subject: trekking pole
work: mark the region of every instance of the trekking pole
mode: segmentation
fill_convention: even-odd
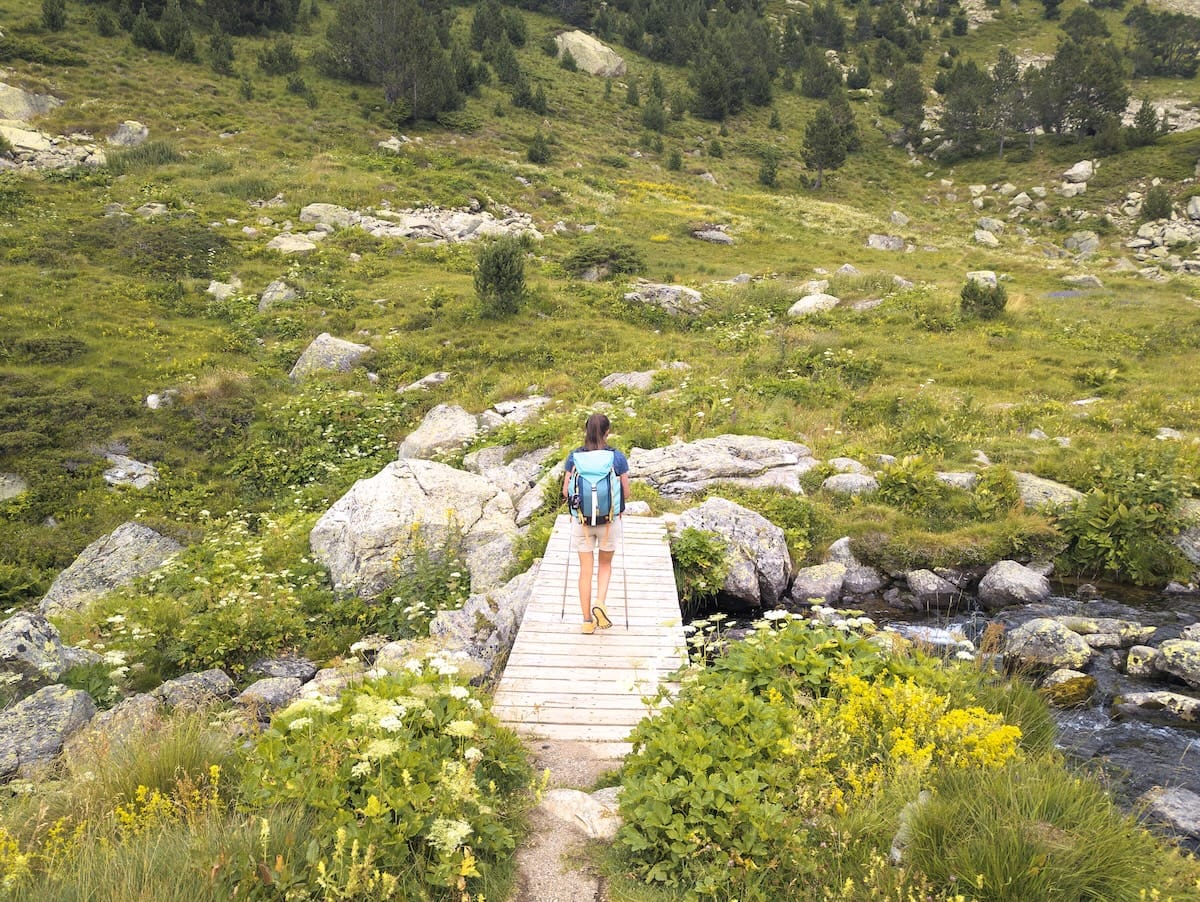
[[[564,586],[562,596],[562,602],[560,616],[560,620],[565,620],[565,607],[569,576],[569,569],[571,557],[573,525],[573,517],[570,512],[570,503],[568,500],[568,554],[565,562],[564,571]]]
[[[621,556],[624,591],[625,627],[628,632],[629,629],[629,599],[627,569],[627,562],[624,538],[623,515],[619,518],[620,522],[621,542]]]

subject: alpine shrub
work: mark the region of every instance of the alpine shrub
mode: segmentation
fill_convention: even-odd
[[[1141,208],[1141,215],[1143,219],[1148,221],[1170,218],[1173,206],[1169,190],[1163,185],[1158,185],[1150,188],[1146,193]]]
[[[474,280],[476,293],[487,315],[500,316],[514,314],[519,308],[526,290],[524,266],[524,244],[518,236],[506,235],[481,247],[478,254]]]
[[[991,285],[976,279],[968,279],[960,292],[961,308],[964,315],[987,319],[996,319],[1004,310],[1007,303],[1007,292],[1001,284]]]

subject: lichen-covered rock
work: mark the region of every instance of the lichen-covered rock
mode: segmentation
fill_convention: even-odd
[[[418,531],[426,547],[436,551],[446,543],[452,527],[462,536],[463,550],[470,573],[472,592],[484,592],[497,586],[513,558],[517,532],[512,502],[508,495],[483,477],[431,461],[412,459],[395,461],[370,478],[360,480],[321,517],[310,534],[310,544],[317,559],[327,567],[336,590],[352,590],[365,597],[372,597],[391,584],[412,553],[411,541]]]
[[[1027,473],[1014,471],[1013,475],[1016,481],[1021,501],[1028,507],[1037,507],[1044,506],[1057,507],[1070,505],[1083,497],[1083,493],[1075,489],[1057,482]]]
[[[0,713],[0,781],[16,775],[31,775],[40,767],[52,761],[60,752],[65,741],[84,726],[95,713],[94,703],[86,692],[59,685],[46,686]]]
[[[126,456],[113,453],[109,453],[104,456],[111,466],[104,471],[102,476],[106,483],[115,486],[128,486],[139,490],[147,488],[159,481],[159,474],[156,467],[151,464],[139,461]]]
[[[787,312],[788,317],[796,318],[833,309],[840,305],[840,299],[835,296],[825,293],[814,293],[801,298],[792,305]]]
[[[195,710],[210,706],[218,702],[230,699],[235,695],[235,686],[232,680],[224,671],[215,668],[203,672],[187,674],[175,679],[163,683],[150,694],[161,701],[165,708]]]
[[[63,747],[64,758],[74,767],[87,767],[93,758],[112,753],[127,744],[141,743],[159,726],[161,719],[161,702],[156,698],[144,692],[125,698],[109,710],[98,712],[85,727],[67,739]]]
[[[626,63],[618,54],[605,44],[584,32],[578,30],[560,33],[554,37],[560,57],[570,53],[578,69],[592,75],[604,77],[622,77],[626,71]]]
[[[786,589],[791,571],[790,557],[783,530],[758,513],[719,497],[710,497],[702,505],[683,511],[678,520],[680,530],[690,528],[715,532],[725,541],[729,572],[720,591],[754,606],[774,606]]]
[[[1200,839],[1200,795],[1184,787],[1156,787],[1143,795],[1140,800],[1150,818],[1160,821],[1177,833]]]
[[[458,450],[469,443],[480,431],[479,418],[458,405],[439,404],[428,412],[417,429],[408,435],[401,444],[398,453],[399,459],[416,458],[428,459],[440,451]]]
[[[832,474],[821,483],[824,490],[835,494],[848,495],[858,495],[875,493],[879,488],[879,483],[873,475],[850,472]]]
[[[254,674],[265,677],[282,678],[292,677],[298,679],[303,683],[312,679],[316,673],[318,668],[309,660],[294,656],[258,660],[247,668],[248,673]]]
[[[1124,662],[1124,670],[1129,676],[1140,677],[1153,677],[1157,672],[1158,650],[1150,646],[1134,645],[1129,649]]]
[[[1080,670],[1091,660],[1092,651],[1083,638],[1054,619],[1046,618],[1035,618],[1011,631],[1006,638],[1005,655],[1027,666]]]
[[[58,576],[40,603],[39,610],[48,616],[63,611],[78,610],[97,597],[156,569],[169,557],[183,548],[178,543],[141,524],[129,521],[85,548],[71,565]]]
[[[625,301],[659,307],[674,316],[699,314],[705,311],[706,307],[701,292],[685,286],[648,282],[640,279],[634,289],[624,295]]]
[[[1076,616],[1060,616],[1055,618],[1069,629],[1083,636],[1093,648],[1117,648],[1130,647],[1154,634],[1157,628],[1151,626],[1144,626],[1137,622],[1113,618],[1092,618]]]
[[[0,672],[15,674],[23,687],[30,687],[54,681],[72,667],[99,662],[102,658],[95,652],[63,645],[59,632],[42,614],[23,611],[15,614],[0,626]]]
[[[289,374],[291,380],[298,380],[320,371],[349,372],[356,362],[372,351],[371,347],[334,337],[329,333],[322,333],[313,340],[297,360]]]
[[[510,496],[514,504],[519,506],[521,501],[538,483],[542,476],[543,469],[549,461],[557,456],[557,448],[548,447],[521,454],[509,459],[512,446],[492,446],[466,455],[462,466],[469,472],[475,473],[487,479]]]
[[[798,604],[818,603],[831,604],[840,599],[848,568],[840,562],[832,561],[799,569],[794,577],[790,595],[794,602]]]
[[[994,564],[987,572],[981,581],[978,590],[979,603],[986,609],[991,610],[1017,604],[1030,604],[1042,602],[1051,595],[1051,588],[1047,578],[1015,561],[1005,560]]]
[[[1093,696],[1097,688],[1097,682],[1094,677],[1075,670],[1063,668],[1055,671],[1045,678],[1041,687],[1042,693],[1052,705],[1061,708],[1082,706]]]
[[[1127,693],[1114,699],[1114,709],[1121,714],[1159,722],[1189,724],[1194,725],[1200,723],[1200,699],[1169,691],[1152,691],[1146,692]]]
[[[1158,667],[1162,671],[1177,677],[1193,687],[1200,687],[1200,641],[1177,639],[1163,642],[1159,647]]]
[[[745,487],[776,488],[802,495],[799,477],[818,464],[807,447],[799,443],[745,435],[722,435],[687,443],[676,444],[649,450],[634,448],[629,457],[631,478],[643,480],[665,497],[680,498],[699,493],[715,485],[730,483]]]
[[[852,595],[864,595],[877,592],[887,584],[888,579],[875,568],[861,564],[855,557],[851,549],[849,537],[842,537],[830,545],[827,555],[829,560],[843,564],[846,568],[842,586],[842,593]]]
[[[300,679],[292,677],[267,677],[254,682],[234,699],[240,704],[249,708],[260,716],[269,714],[285,707],[298,697],[302,684]]]

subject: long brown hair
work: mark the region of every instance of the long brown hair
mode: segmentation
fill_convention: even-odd
[[[610,428],[610,422],[606,415],[599,413],[592,413],[586,422],[585,439],[585,450],[599,450],[604,448],[606,444],[605,440]]]

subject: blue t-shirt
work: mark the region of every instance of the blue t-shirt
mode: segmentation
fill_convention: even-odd
[[[603,449],[595,449],[598,450],[608,450],[613,452],[614,457],[613,468],[614,472],[618,477],[629,472],[629,465],[626,456],[619,450],[607,446]],[[574,454],[585,452],[589,449],[581,446],[570,453],[567,458],[564,465],[564,470],[569,473],[574,469]]]

